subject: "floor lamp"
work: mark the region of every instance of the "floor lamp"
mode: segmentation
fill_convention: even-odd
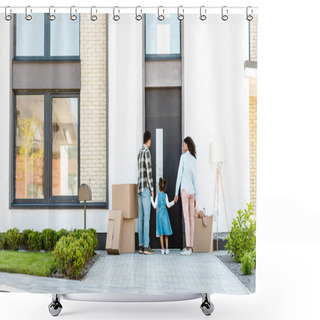
[[[219,213],[219,199],[220,187],[223,198],[225,212],[226,222],[228,227],[228,222],[226,206],[222,178],[222,174],[221,169],[222,163],[226,162],[226,158],[225,147],[223,142],[210,142],[209,158],[209,162],[211,166],[215,165],[216,169],[215,191],[214,196],[214,208],[213,212],[216,213],[217,234],[217,238],[216,243],[217,247],[216,249],[218,252],[218,233]]]

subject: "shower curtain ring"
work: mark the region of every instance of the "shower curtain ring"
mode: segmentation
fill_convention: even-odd
[[[227,21],[228,19],[228,10],[227,6],[223,6],[221,9],[221,18],[223,21]]]
[[[205,21],[207,18],[207,14],[206,16],[207,10],[205,6],[201,6],[200,9],[200,20]]]
[[[163,6],[159,6],[158,9],[158,18],[157,16],[158,20],[163,21],[165,17],[164,16],[164,11]],[[162,10],[162,14],[160,14],[160,7]]]
[[[6,6],[5,9],[5,20],[8,21],[12,20],[12,16],[11,14],[12,10],[8,8],[10,8],[10,6]],[[10,13],[7,12],[10,11]]]
[[[97,16],[96,14],[93,14],[93,8],[97,8],[94,6],[92,8],[91,6],[90,13],[90,18],[92,21],[96,21],[98,17]],[[95,13],[97,13],[97,9],[95,9]]]
[[[28,22],[29,21],[32,19],[32,15],[30,14],[32,11],[32,10],[30,6],[27,6],[25,9],[25,18]],[[29,10],[30,8],[30,13],[28,12]]]
[[[246,18],[249,22],[253,20],[253,10],[251,6],[248,6],[246,9]],[[251,14],[249,14],[249,8],[251,8]]]
[[[56,10],[55,12],[54,6],[50,6],[49,9],[49,19],[50,21],[54,21],[56,18],[56,17],[53,13],[52,15],[52,10],[55,14]]]
[[[77,15],[75,14],[77,11],[76,7],[75,6],[71,6],[70,9],[70,18],[73,22],[74,21],[77,19]],[[74,14],[73,12],[73,8],[75,12]]]
[[[135,9],[135,18],[137,21],[141,21],[143,17],[142,15],[142,11],[141,6],[137,6]],[[138,7],[140,11],[139,15],[138,13]]]
[[[183,6],[179,6],[178,9],[178,14],[177,12],[178,18],[178,20],[182,21],[184,18],[184,11]],[[182,13],[180,12],[182,11]],[[180,10],[181,8],[181,11]]]
[[[120,19],[119,13],[120,11],[118,8],[118,6],[115,6],[113,9],[113,20],[115,21],[119,21]],[[116,9],[118,9],[118,14],[116,14]]]

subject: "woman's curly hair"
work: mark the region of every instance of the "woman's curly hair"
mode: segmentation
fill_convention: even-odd
[[[185,138],[184,141],[187,144],[188,148],[188,149],[193,157],[196,158],[196,147],[194,142],[191,137],[190,138],[189,136]]]

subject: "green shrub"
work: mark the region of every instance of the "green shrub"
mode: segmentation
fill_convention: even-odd
[[[0,233],[0,251],[4,249],[5,247],[5,234]]]
[[[67,236],[62,236],[62,237],[57,243],[54,249],[53,253],[55,258],[55,263],[56,261],[57,268],[62,274],[66,274],[67,259],[68,253],[68,249],[71,239],[66,237]]]
[[[85,242],[80,239],[77,239],[69,244],[68,251],[67,259],[66,274],[72,278],[78,278],[79,275],[86,263],[83,247],[83,245]]]
[[[93,253],[94,255],[96,248],[97,250],[98,245],[98,241],[97,234],[96,230],[92,228],[88,229],[87,232],[89,232],[91,234],[93,241],[93,251],[94,249]]]
[[[19,229],[15,228],[11,229],[9,229],[5,234],[5,245],[8,250],[11,250],[18,251],[19,248],[22,242],[22,237],[20,233]]]
[[[51,229],[44,229],[42,232],[42,240],[45,251],[50,252],[48,251],[53,251],[58,239],[58,234],[55,230]]]
[[[33,232],[29,234],[28,239],[28,245],[29,251],[31,251],[36,252],[41,250],[42,246],[42,240],[41,233],[37,231],[33,231]]]
[[[245,253],[241,259],[241,270],[242,274],[246,275],[250,275],[252,274],[255,267],[255,263],[253,255],[250,253]]]
[[[68,236],[69,232],[70,231],[66,231],[68,230],[62,228],[62,229],[59,230],[57,234],[58,236],[58,241],[64,236]]]
[[[58,269],[61,273],[66,275],[71,278],[77,278],[85,265],[86,264],[85,253],[87,251],[84,245],[89,246],[84,240],[76,239],[71,236],[65,237],[64,235],[58,242],[53,252],[55,257],[55,261]]]
[[[256,250],[254,250],[248,254],[252,255],[251,256],[254,262],[254,266],[256,269]]]
[[[78,278],[83,268],[86,264],[92,257],[95,253],[95,249],[97,245],[97,239],[95,229],[85,230],[77,229],[79,230],[72,230],[67,236],[63,236],[57,243],[54,249],[53,253],[55,257],[55,261],[58,269],[61,273],[66,275],[71,278]]]
[[[28,238],[29,234],[33,232],[33,230],[31,229],[27,229],[23,231],[22,234],[22,244],[26,251],[27,250],[29,249],[28,246]]]
[[[250,252],[255,250],[256,242],[256,234],[255,236],[256,228],[256,222],[251,218],[253,209],[251,203],[247,205],[247,209],[243,210],[239,210],[237,217],[233,219],[231,231],[229,233],[226,238],[227,242],[225,248],[228,254],[235,258],[236,261],[241,262],[241,259],[246,252]]]

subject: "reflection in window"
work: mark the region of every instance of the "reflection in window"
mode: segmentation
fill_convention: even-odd
[[[180,22],[175,14],[165,15],[165,19],[160,22],[155,14],[146,14],[146,55],[175,55],[180,56]]]
[[[50,22],[50,56],[79,56],[79,43],[80,39],[79,28],[79,17],[74,21],[71,20],[69,14],[56,14],[56,19]]]
[[[27,21],[24,14],[16,14],[16,56],[44,56],[44,14],[32,14],[32,21]]]
[[[44,197],[43,189],[44,181],[44,95],[16,95],[16,102],[15,155],[15,195],[16,199],[40,199]]]
[[[52,98],[52,195],[73,196],[78,195],[78,98],[59,98]]]
[[[38,13],[32,15],[32,19],[27,21],[24,14],[16,14],[15,25],[15,58],[25,60],[33,59],[37,60],[78,59],[80,54],[80,16],[74,21],[71,20],[69,14],[56,14],[56,19],[52,21],[49,20],[48,14],[42,14]]]

